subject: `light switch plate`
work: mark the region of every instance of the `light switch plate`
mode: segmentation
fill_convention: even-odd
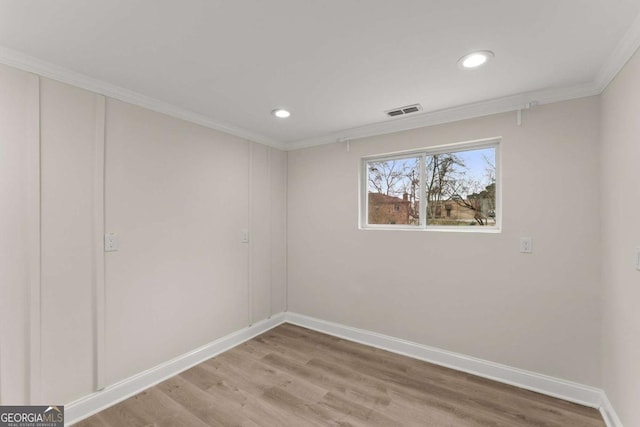
[[[248,243],[249,241],[249,230],[247,229],[242,229],[240,232],[240,239],[241,243]]]
[[[636,246],[635,263],[636,270],[640,271],[640,246],[638,246],[637,248]]]
[[[532,253],[532,238],[530,237],[521,237],[520,240],[520,252],[523,253]]]
[[[104,237],[104,251],[106,252],[117,251],[118,249],[118,239],[117,234],[113,233],[107,233]]]

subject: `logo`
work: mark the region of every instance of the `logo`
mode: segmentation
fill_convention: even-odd
[[[64,427],[64,406],[59,405],[57,406],[0,406],[0,427]]]

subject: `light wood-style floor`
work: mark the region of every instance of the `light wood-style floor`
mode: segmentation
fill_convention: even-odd
[[[184,372],[79,423],[78,427],[185,426],[385,426],[475,427],[486,426],[605,427],[604,422],[596,410],[366,346],[344,340],[288,324],[284,324],[237,347]]]

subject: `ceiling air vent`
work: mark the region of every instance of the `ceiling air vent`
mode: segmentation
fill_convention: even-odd
[[[422,108],[420,104],[412,104],[414,105],[410,105],[389,110],[385,112],[389,117],[393,117],[408,114],[417,112],[422,110]]]

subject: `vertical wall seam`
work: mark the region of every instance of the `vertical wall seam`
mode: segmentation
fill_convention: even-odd
[[[34,404],[39,402],[41,390],[41,308],[41,194],[41,90],[40,77],[36,75],[30,75],[31,82],[30,87],[31,93],[29,97],[31,104],[28,108],[29,115],[27,124],[28,144],[28,192],[27,207],[28,229],[28,305],[27,309],[28,317],[28,349],[29,361],[25,378],[26,392],[25,401]]]
[[[252,183],[253,177],[253,154],[254,146],[252,142],[249,142],[248,165],[248,229],[249,235],[247,264],[248,274],[248,281],[247,285],[248,295],[248,326],[251,326],[253,322],[253,304],[252,281],[252,262],[253,240],[254,240],[252,222],[252,211],[253,187]]]
[[[1,314],[0,315],[0,406],[3,405],[4,400],[3,399],[3,384],[4,384],[2,376],[2,364],[3,344],[4,330],[3,320]],[[0,299],[0,313],[4,312],[2,306],[2,302]],[[0,291],[4,291],[1,287]]]
[[[284,191],[283,212],[284,218],[283,218],[285,226],[284,229],[284,298],[284,311],[287,312],[289,305],[289,270],[288,266],[289,256],[289,247],[288,232],[289,228],[288,213],[288,185],[289,181],[288,176],[288,168],[289,164],[288,159],[288,151],[283,152],[285,156],[284,167]]]
[[[271,147],[267,147],[267,178],[269,193],[269,223],[269,286],[269,319],[273,314],[273,266],[274,258],[273,254],[274,244],[273,219],[273,194],[272,171],[272,160],[273,150]]]
[[[105,298],[105,259],[103,242],[105,225],[105,144],[106,122],[106,98],[102,95],[96,95],[95,126],[95,132],[94,147],[95,151],[94,176],[93,224],[94,254],[94,283],[93,292],[94,316],[93,320],[94,324],[94,357],[93,390],[97,391],[105,387]]]

